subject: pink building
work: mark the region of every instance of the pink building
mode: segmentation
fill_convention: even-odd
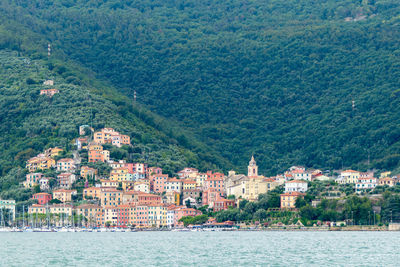
[[[133,208],[134,217],[133,223],[137,226],[150,226],[148,225],[149,219],[148,221],[149,213],[149,207],[144,205],[138,205],[134,207]]]
[[[222,196],[224,193],[224,184],[223,173],[222,176],[218,172],[217,174],[208,176],[204,183],[204,190],[211,189],[209,188],[217,190]]]
[[[146,177],[149,178],[153,175],[158,175],[162,174],[162,168],[156,167],[149,167],[148,169],[147,167],[146,174],[147,172]]]
[[[162,200],[161,196],[153,194],[152,194],[140,192],[137,195],[137,205],[161,205],[162,201]]]
[[[62,188],[66,189],[71,188],[76,179],[76,177],[74,174],[68,173],[62,173],[57,176],[57,178],[59,187]]]
[[[47,204],[48,202],[52,200],[52,195],[47,193],[36,193],[38,194],[34,194],[32,198],[37,200],[38,202],[38,204],[43,205]]]
[[[168,174],[155,174],[150,176],[150,190],[157,193],[163,193],[165,190],[165,183],[167,182],[168,178]]]
[[[39,180],[43,177],[43,174],[41,173],[30,173],[26,175],[26,187],[30,187],[34,185],[34,184],[38,184]]]
[[[130,218],[131,208],[133,211],[133,208],[129,205],[119,205],[117,208],[117,226],[120,226],[125,227],[130,224]]]

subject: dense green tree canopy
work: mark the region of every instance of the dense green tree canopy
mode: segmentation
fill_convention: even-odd
[[[48,41],[53,45],[53,56],[68,61],[73,61],[92,70],[99,77],[110,82],[130,98],[136,90],[140,103],[193,134],[176,136],[177,141],[187,148],[197,147],[195,139],[203,143],[239,168],[244,168],[250,154],[255,153],[262,171],[269,175],[282,170],[293,163],[322,168],[359,167],[395,168],[400,160],[399,100],[400,90],[399,22],[400,4],[398,0],[331,0],[323,1],[303,0],[207,1],[159,0],[121,1],[113,0],[91,1],[75,0],[49,1],[7,0],[0,3],[1,25],[0,47],[14,49],[37,56],[44,55]],[[55,66],[56,72],[64,75],[67,82],[79,84],[80,80],[62,66]],[[32,77],[25,77],[27,86],[34,86],[38,81]],[[202,157],[212,161],[218,161],[203,150]],[[64,135],[71,133],[71,128],[59,128]],[[142,133],[143,141],[150,142],[151,136]],[[115,109],[127,110],[123,105]],[[368,157],[372,163],[367,165]]]

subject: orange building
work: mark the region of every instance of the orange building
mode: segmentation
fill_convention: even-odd
[[[288,192],[280,195],[281,203],[281,209],[291,209],[295,208],[296,199],[299,197],[303,197],[305,194],[300,192],[294,191],[290,192]]]

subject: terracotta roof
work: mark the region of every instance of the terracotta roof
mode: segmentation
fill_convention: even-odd
[[[191,180],[184,180],[184,182],[183,180],[184,184],[196,184],[196,182]]]
[[[307,183],[307,181],[303,180],[293,180],[286,182],[287,183]]]
[[[69,158],[64,158],[57,161],[60,162],[66,162],[75,161],[73,159]]]
[[[342,173],[345,172],[358,173],[360,173],[358,171],[350,170],[344,170],[346,171],[342,171]]]
[[[169,182],[182,182],[182,180],[175,178],[170,178],[166,181]]]
[[[72,190],[62,189],[57,189],[59,190],[54,190],[53,193],[63,192],[68,193],[76,192],[76,190]]]
[[[284,193],[279,196],[301,196],[305,195],[305,193],[297,192],[286,192],[288,193]]]
[[[48,193],[37,193],[32,196],[39,195],[52,195]]]

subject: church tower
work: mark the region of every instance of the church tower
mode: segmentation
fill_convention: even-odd
[[[252,154],[252,157],[249,163],[248,168],[248,177],[257,177],[258,175],[258,166],[256,164],[256,160],[255,162],[254,157]]]

